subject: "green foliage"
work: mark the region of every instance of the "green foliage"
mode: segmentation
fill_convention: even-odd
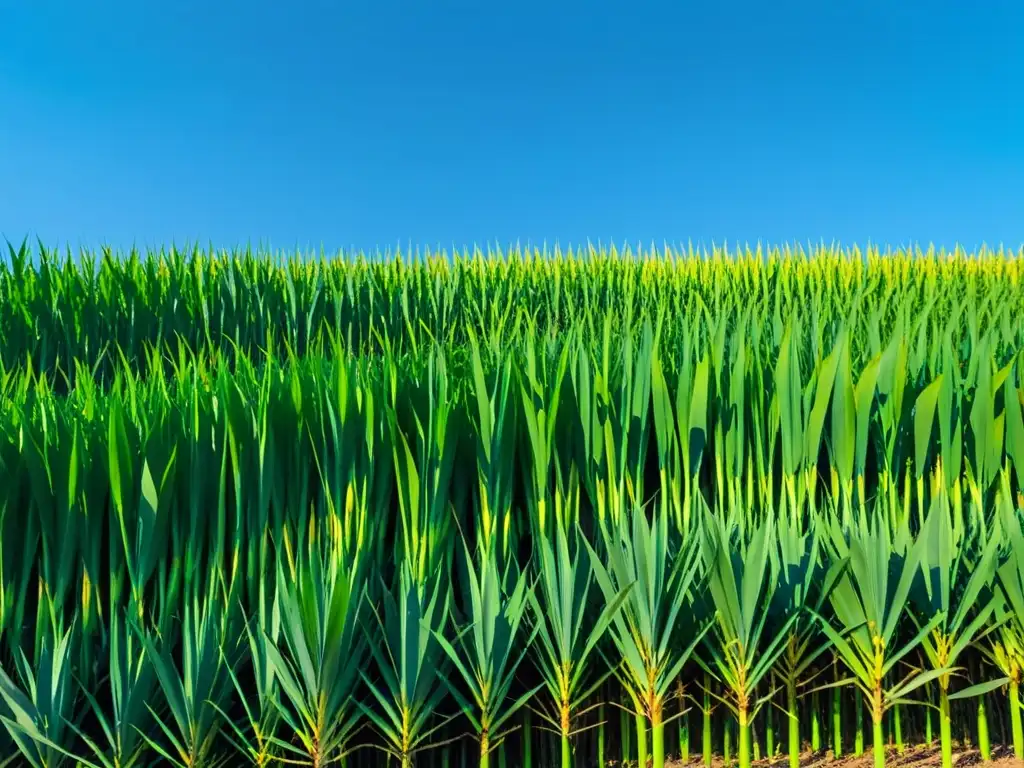
[[[1024,370],[1024,258],[1014,254],[770,249],[641,252],[608,248],[326,259],[193,251],[67,256],[11,246],[0,270],[0,763],[135,768],[152,765],[327,765],[366,749],[383,750],[405,767],[473,732],[479,759],[514,752],[548,726],[562,741],[562,764],[585,763],[619,737],[609,703],[632,711],[638,729],[624,745],[665,761],[664,725],[699,697],[716,750],[737,719],[741,763],[774,707],[785,711],[791,751],[799,749],[799,722],[825,686],[860,697],[878,731],[897,710],[902,734],[918,727],[911,706],[938,699],[942,728],[964,731],[979,712],[1009,713],[1015,745],[1024,753],[1018,693],[1024,661]],[[531,736],[517,732],[527,708],[541,717]]]

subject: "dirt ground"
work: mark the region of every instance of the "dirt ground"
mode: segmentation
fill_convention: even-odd
[[[941,754],[938,747],[907,747],[902,754],[898,754],[894,748],[887,753],[886,762],[887,768],[928,768],[941,765]],[[1011,748],[993,747],[991,763],[983,763],[977,749],[953,750],[953,766],[991,766],[991,768],[1024,768],[1024,761],[1014,759]],[[859,757],[847,756],[834,760],[831,751],[815,753],[806,753],[801,756],[800,765],[804,768],[873,768],[873,759],[870,752]],[[780,768],[788,768],[788,761],[784,756],[770,761],[762,759],[753,763],[758,766],[776,766]],[[699,755],[686,764],[691,768],[704,766]],[[678,760],[666,764],[668,768],[683,768],[684,764]],[[714,760],[714,768],[725,768],[724,763],[719,757]],[[734,758],[732,765],[736,765]]]

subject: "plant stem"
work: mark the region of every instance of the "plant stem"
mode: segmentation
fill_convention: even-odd
[[[811,747],[813,752],[818,752],[821,748],[819,713],[819,697],[817,691],[811,694]]]
[[[597,747],[598,753],[598,768],[605,768],[606,763],[605,758],[605,733],[604,710],[604,704],[598,706],[598,717],[599,721],[598,732],[598,743]]]
[[[788,733],[789,768],[799,768],[800,756],[799,714],[796,696],[796,689],[795,680],[790,679],[787,684]]]
[[[841,693],[839,688],[833,688],[832,705],[833,757],[836,759],[842,756],[842,744]],[[835,678],[838,680],[838,671]]]
[[[739,768],[750,768],[751,763],[750,736],[750,730],[748,722],[748,714],[745,706],[740,706],[738,716],[738,746]]]
[[[561,736],[561,764],[562,768],[571,768],[572,761],[571,758],[571,748],[568,734],[563,732]]]
[[[625,710],[620,710],[620,735],[622,759],[623,765],[631,760],[631,738],[632,732],[628,724],[628,716]]]
[[[684,765],[688,764],[690,755],[690,742],[689,721],[688,714],[684,713],[679,717],[679,732],[681,760]]]
[[[532,714],[528,708],[524,712],[522,739],[523,756],[523,768],[532,768]]]
[[[1019,689],[1019,681],[1011,679],[1009,690],[1009,705],[1015,757],[1019,760],[1024,759],[1024,729],[1022,729]]]
[[[932,746],[933,742],[933,730],[931,710],[931,706],[924,707],[925,725],[925,739],[928,746]],[[928,701],[928,704],[931,705],[933,700],[932,693],[932,685],[928,683],[925,687]]]
[[[855,695],[855,732],[854,755],[860,757],[864,751],[864,731],[863,702],[860,695]]]
[[[874,768],[885,768],[885,743],[883,731],[883,725],[881,717],[873,718],[873,740]]]
[[[709,689],[709,675],[705,674],[704,679],[703,712],[702,747],[704,763],[706,768],[710,768],[712,764],[712,736],[711,705]]]
[[[647,718],[640,714],[636,714],[635,718],[637,741],[637,757],[638,765],[642,768],[646,767],[648,755],[647,732]]]
[[[653,768],[664,768],[665,761],[664,742],[664,726],[660,711],[656,710],[653,714],[652,719],[652,750]]]
[[[985,702],[985,696],[981,694],[978,698],[977,721],[979,748],[982,760],[987,763],[991,761],[991,750],[989,733]]]
[[[951,768],[952,764],[951,726],[950,711],[950,707],[947,690],[940,684],[939,697],[940,721],[940,738],[942,762],[943,768]]]

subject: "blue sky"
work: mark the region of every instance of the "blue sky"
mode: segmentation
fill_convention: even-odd
[[[0,0],[0,234],[12,240],[39,236],[48,244],[131,246],[200,240],[226,247],[249,241],[281,248],[462,244],[497,242],[800,241],[1020,245],[1024,238],[1024,5],[1008,0],[989,0],[975,9],[951,0],[684,3],[532,0],[511,3],[423,0],[93,2]]]

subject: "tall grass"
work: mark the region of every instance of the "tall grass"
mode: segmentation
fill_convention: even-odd
[[[925,741],[936,701],[942,759],[949,766],[954,741],[992,739],[1024,753],[1018,692],[1024,653],[1024,377],[1020,361],[1024,324],[1021,260],[1009,254],[898,254],[821,252],[492,254],[423,260],[278,262],[252,254],[153,254],[68,260],[21,249],[0,272],[0,761],[37,766],[379,765],[591,765],[616,753],[660,767],[698,732],[704,759],[737,745],[740,765],[805,749],[812,722],[833,730],[825,743],[871,749],[882,766],[890,739]],[[787,740],[774,739],[780,709]]]

